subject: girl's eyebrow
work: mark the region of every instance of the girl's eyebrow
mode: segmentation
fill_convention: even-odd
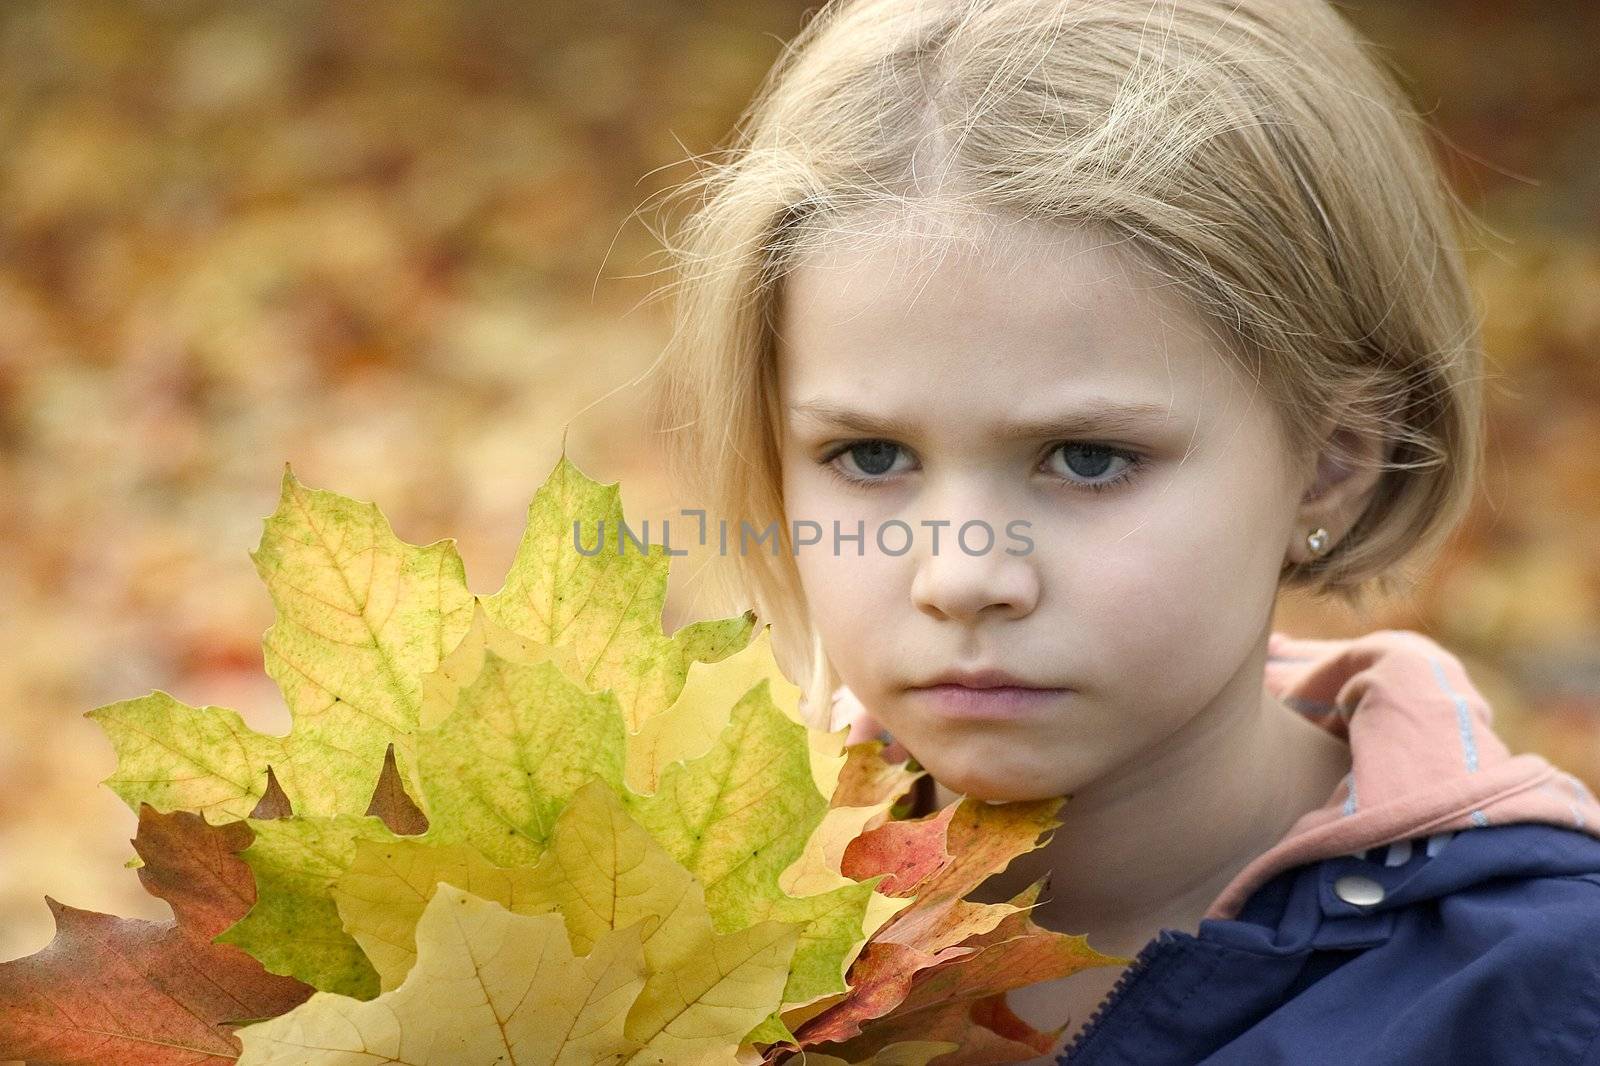
[[[1175,413],[1170,404],[1090,399],[1075,408],[1041,418],[1009,422],[993,429],[996,438],[1008,440],[1065,437],[1089,433],[1113,433],[1150,427],[1173,420]],[[911,420],[859,411],[826,399],[814,399],[787,405],[791,412],[811,420],[853,432],[890,437],[914,437],[919,429]]]

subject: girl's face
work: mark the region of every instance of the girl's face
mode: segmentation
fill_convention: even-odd
[[[814,623],[842,681],[943,786],[970,796],[999,801],[1060,796],[1104,778],[1208,711],[1261,699],[1260,671],[1277,585],[1305,487],[1289,463],[1270,401],[1217,350],[1195,311],[1094,232],[1028,224],[989,239],[981,255],[909,232],[839,245],[802,262],[786,281],[778,325],[783,487],[788,522],[820,524],[822,540],[798,549],[797,563]],[[1068,689],[1002,721],[951,714],[916,688],[951,668],[998,668],[1034,685]],[[1135,406],[1130,416],[1108,421],[1117,406]],[[843,535],[866,534],[834,546],[835,522]]]

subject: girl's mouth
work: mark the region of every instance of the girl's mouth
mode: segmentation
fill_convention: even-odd
[[[955,684],[942,684],[910,689],[912,696],[919,704],[942,716],[978,720],[1007,720],[1038,713],[1070,693],[1071,689],[1010,686],[976,688]]]

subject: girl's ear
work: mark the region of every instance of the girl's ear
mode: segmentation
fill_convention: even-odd
[[[1338,426],[1323,438],[1325,442],[1316,462],[1314,476],[1303,494],[1287,557],[1292,562],[1304,562],[1314,558],[1306,542],[1308,532],[1320,527],[1328,530],[1330,546],[1340,540],[1362,514],[1383,472],[1383,462],[1387,458],[1388,441],[1381,435],[1360,432],[1345,426]]]

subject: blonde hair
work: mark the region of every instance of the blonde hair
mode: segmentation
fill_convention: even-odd
[[[896,224],[933,217],[957,222],[940,235],[978,241],[998,218],[1101,227],[1193,302],[1227,353],[1275,399],[1290,452],[1307,472],[1324,446],[1351,468],[1362,461],[1321,436],[1333,424],[1384,434],[1391,448],[1361,519],[1325,556],[1284,568],[1279,585],[1335,595],[1358,607],[1367,591],[1396,592],[1438,551],[1469,507],[1482,461],[1480,320],[1453,227],[1472,218],[1444,182],[1429,149],[1428,127],[1354,31],[1326,0],[852,0],[822,6],[773,66],[743,117],[732,146],[667,196],[699,196],[677,236],[663,239],[678,272],[675,328],[655,367],[654,423],[665,436],[668,473],[721,519],[779,528],[781,551],[729,552],[714,574],[723,608],[754,608],[772,627],[779,664],[804,687],[811,719],[824,729],[835,677],[808,618],[782,502],[774,333],[781,280],[801,256],[831,241],[858,238],[867,209],[889,207]]]

